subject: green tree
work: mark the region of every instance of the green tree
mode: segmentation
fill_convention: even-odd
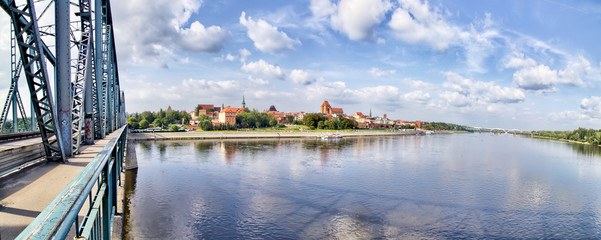
[[[319,122],[327,120],[328,119],[324,116],[320,114],[306,114],[303,118],[303,124],[307,125],[305,126],[316,128]]]
[[[161,129],[164,124],[164,122],[157,118],[158,119],[155,119],[152,123],[153,126],[156,127],[161,127]]]
[[[139,126],[141,129],[145,129],[149,127],[149,122],[145,119],[143,119],[143,120],[139,122]]]
[[[154,121],[156,117],[155,116],[152,112],[148,111],[145,111],[141,113],[138,119],[140,121],[145,119],[149,123]]]
[[[178,126],[174,124],[170,126],[169,129],[169,130],[174,132],[179,130],[179,126]]]
[[[319,121],[317,125],[317,128],[320,129],[324,129],[325,127],[325,122],[323,121]]]
[[[295,117],[293,115],[289,115],[287,116],[286,117],[287,121],[291,123],[295,120]]]
[[[212,121],[211,117],[206,114],[202,114],[197,117],[198,122],[198,126],[205,130],[205,131],[212,130]]]
[[[128,124],[131,128],[135,129],[139,127],[139,123],[137,118],[133,116],[130,116],[127,120]]]
[[[194,110],[196,115],[198,115],[200,110],[202,109],[202,106],[198,105],[194,108],[196,109]]]
[[[276,118],[272,116],[269,121],[269,126],[273,127],[274,126],[277,124],[277,120],[275,119]]]

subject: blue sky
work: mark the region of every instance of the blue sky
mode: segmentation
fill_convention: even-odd
[[[377,115],[386,114],[393,119],[449,122],[473,126],[531,130],[548,129],[601,128],[601,50],[597,41],[601,35],[601,1],[492,0],[488,1],[355,0],[267,1],[131,0],[112,2],[115,26],[120,75],[128,112],[154,111],[168,107],[190,111],[197,103],[238,106],[244,94],[248,106],[262,111],[272,105],[285,112],[317,112],[322,101],[327,100],[335,107],[343,107],[346,114],[371,111]]]

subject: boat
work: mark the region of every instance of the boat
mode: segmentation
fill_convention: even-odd
[[[337,134],[333,134],[321,135],[320,137],[325,140],[326,139],[341,139],[342,137],[342,135],[335,133]]]

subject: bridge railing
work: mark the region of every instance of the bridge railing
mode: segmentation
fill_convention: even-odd
[[[117,135],[111,139],[108,143],[81,172],[34,220],[16,239],[65,239],[73,228],[76,239],[110,239],[113,219],[116,212],[117,192],[120,181],[120,174],[123,160],[127,134],[127,124],[116,131]],[[77,217],[82,210],[85,214],[83,218]],[[82,209],[87,201],[87,209]]]

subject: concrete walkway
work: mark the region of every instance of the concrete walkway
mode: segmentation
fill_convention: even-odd
[[[65,164],[48,162],[43,162],[34,166],[0,178],[0,239],[14,239],[40,213],[81,171],[97,154],[117,133],[115,132],[102,139],[95,141],[95,145],[82,146],[81,154],[69,158],[69,162]]]

